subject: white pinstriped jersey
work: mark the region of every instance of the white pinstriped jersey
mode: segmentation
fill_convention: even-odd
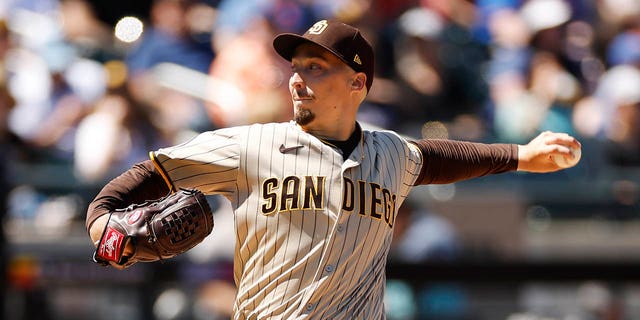
[[[422,163],[420,150],[394,133],[383,131],[363,131],[362,140],[345,162],[339,150],[304,132],[294,122],[273,124],[261,124],[229,128],[203,133],[186,143],[157,151],[151,155],[175,187],[195,187],[208,194],[222,194],[231,201],[235,216],[237,242],[235,250],[234,274],[238,289],[234,319],[384,319],[385,266],[397,210],[408,194],[418,176]]]

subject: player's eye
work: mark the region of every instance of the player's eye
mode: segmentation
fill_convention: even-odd
[[[316,73],[325,69],[324,65],[322,63],[311,61],[306,61],[303,63],[294,63],[291,65],[291,69],[292,73],[310,73],[308,72]]]

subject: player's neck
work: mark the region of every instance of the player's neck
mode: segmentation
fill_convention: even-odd
[[[327,140],[340,141],[346,141],[352,135],[356,128],[356,122],[354,121],[351,126],[334,125],[329,128],[323,128],[308,126],[301,126],[304,131],[317,137],[321,139]]]
[[[324,143],[331,145],[335,147],[341,151],[344,160],[346,160],[353,151],[357,146],[361,139],[362,135],[362,130],[358,124],[355,129],[347,140],[323,140]]]

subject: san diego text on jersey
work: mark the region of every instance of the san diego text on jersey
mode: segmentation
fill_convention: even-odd
[[[288,176],[282,179],[274,177],[266,179],[262,182],[261,193],[262,202],[261,211],[263,215],[271,215],[277,212],[304,210],[325,210],[325,185],[326,177],[320,176]],[[359,180],[353,181],[347,177],[343,177],[343,189],[342,210],[349,212],[356,212],[360,215],[383,221],[392,229],[394,223],[396,204],[396,195],[386,188],[377,183]]]

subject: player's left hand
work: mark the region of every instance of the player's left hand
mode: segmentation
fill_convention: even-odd
[[[567,168],[559,165],[553,160],[553,156],[561,156],[569,159],[573,159],[572,148],[576,150],[581,150],[581,144],[577,139],[565,133],[558,133],[546,131],[540,134],[525,145],[518,145],[518,171],[538,172],[539,173],[552,172]]]

